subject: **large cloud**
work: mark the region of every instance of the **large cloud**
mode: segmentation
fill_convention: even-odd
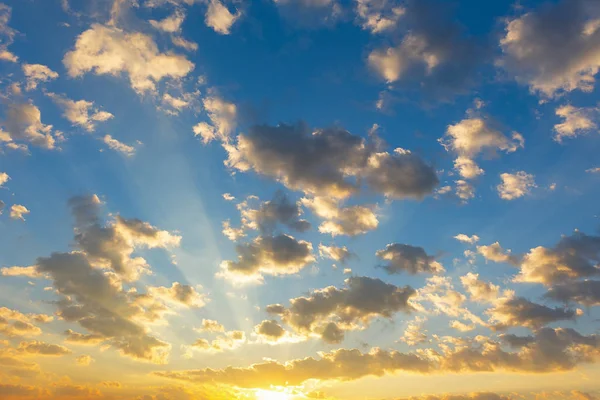
[[[231,167],[243,171],[253,170],[258,173],[279,180],[290,189],[303,191],[308,194],[342,198],[358,192],[360,187],[354,179],[364,182],[370,189],[394,199],[411,198],[421,198],[431,193],[438,182],[435,170],[419,157],[405,150],[397,149],[394,153],[382,152],[373,141],[364,139],[340,128],[323,129],[312,132],[305,125],[291,125],[268,126],[264,125],[251,128],[247,134],[240,134],[235,144],[225,146],[229,154],[226,164]]]
[[[393,243],[387,245],[385,249],[376,251],[376,256],[386,262],[382,267],[390,274],[400,273],[404,271],[412,275],[422,273],[440,273],[445,271],[443,267],[439,262],[435,261],[435,256],[428,255],[422,247],[408,245],[406,244]]]
[[[30,277],[50,279],[55,292],[59,297],[54,303],[58,309],[56,314],[66,322],[75,322],[90,333],[81,333],[70,330],[66,332],[68,342],[83,344],[96,344],[103,343],[119,349],[124,355],[157,363],[165,363],[170,345],[151,335],[147,323],[160,321],[169,310],[166,303],[175,303],[186,306],[201,306],[204,298],[191,287],[176,282],[170,287],[150,287],[147,293],[140,293],[134,288],[127,288],[123,283],[137,279],[141,271],[150,268],[142,257],[130,258],[136,246],[159,247],[179,244],[180,237],[159,230],[147,223],[136,219],[125,219],[117,216],[111,224],[102,227],[99,215],[100,201],[96,195],[71,198],[69,202],[75,221],[75,242],[82,250],[68,253],[53,253],[48,257],[39,257],[34,265],[35,275],[28,269],[2,271],[4,275],[17,275],[19,271]]]
[[[320,336],[324,341],[336,343],[343,339],[345,330],[353,330],[369,324],[371,320],[377,317],[390,318],[399,311],[408,312],[412,310],[409,300],[417,292],[409,286],[398,287],[375,278],[363,277],[352,277],[345,280],[346,287],[342,288],[331,286],[310,292],[308,296],[291,299],[289,308],[279,305],[269,305],[266,310],[273,315],[278,315],[299,334]]]
[[[580,315],[580,310],[575,310],[559,308],[553,308],[532,302],[522,297],[500,298],[496,303],[495,306],[487,311],[491,318],[492,328],[499,330],[507,329],[509,327],[527,327],[536,330],[550,323],[563,320],[573,320]]]
[[[538,9],[507,21],[506,34],[500,42],[504,54],[498,63],[520,82],[529,86],[531,90],[548,97],[552,97],[563,92],[578,90],[589,92],[594,89],[595,77],[600,67],[600,11],[595,0],[564,0],[553,4],[542,6]]]
[[[454,372],[481,372],[504,371],[542,373],[570,370],[580,364],[592,362],[600,356],[600,338],[596,335],[584,336],[571,329],[560,329],[543,328],[531,336],[504,335],[501,343],[480,336],[475,340],[455,340],[439,352],[432,349],[422,351],[418,353],[402,353],[392,350],[388,351],[376,348],[367,353],[362,353],[356,349],[340,349],[327,353],[320,353],[320,359],[310,357],[286,362],[268,361],[246,367],[228,367],[221,369],[203,369],[176,371],[162,371],[153,373],[159,376],[202,384],[210,382],[246,388],[269,388],[273,386],[299,385],[311,379],[324,380],[340,380],[345,381],[356,380],[366,376],[380,376],[403,371],[421,373]],[[516,351],[503,350],[503,344],[515,347]]]
[[[75,44],[75,48],[64,55],[63,62],[70,76],[77,77],[90,72],[100,75],[110,75],[117,76],[124,73],[128,75],[132,87],[137,93],[153,92],[156,88],[156,83],[165,78],[180,78],[185,76],[194,68],[194,64],[181,55],[170,53],[161,53],[151,37],[141,33],[128,33],[115,27],[94,24],[91,28],[79,35]]]
[[[596,306],[600,305],[600,281],[596,280],[584,280],[564,283],[560,283],[551,287],[545,295],[546,299],[547,298],[566,303],[576,302],[588,306]]]

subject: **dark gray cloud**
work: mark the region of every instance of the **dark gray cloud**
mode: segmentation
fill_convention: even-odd
[[[289,188],[295,190],[300,190],[308,194],[339,198],[344,198],[358,192],[363,182],[372,190],[394,199],[413,198],[419,199],[431,193],[438,183],[438,179],[435,170],[418,156],[402,149],[389,153],[380,148],[380,141],[362,138],[340,128],[330,128],[312,131],[305,125],[258,126],[251,127],[247,134],[239,134],[236,144],[223,144],[229,155],[226,164],[231,167],[243,171],[253,170],[257,173],[279,180]]]
[[[551,287],[545,295],[546,298],[566,303],[570,303],[574,302],[582,304],[586,306],[596,306],[600,305],[600,281],[596,280],[586,280],[584,281],[577,281],[558,284]]]
[[[600,67],[600,26],[597,22],[600,17],[600,7],[596,0],[562,0],[562,1],[545,4],[516,18],[507,21],[505,36],[499,41],[504,53],[498,63],[518,81],[529,86],[531,90],[548,97],[578,89],[587,92],[593,91],[595,81],[595,77]]]
[[[439,262],[435,261],[435,257],[428,255],[422,247],[408,245],[406,244],[393,243],[387,245],[385,249],[376,251],[376,257],[388,262],[381,266],[390,274],[396,274],[404,271],[412,275],[422,273],[437,273],[444,272],[444,268]]]
[[[416,294],[415,290],[409,286],[400,287],[386,283],[376,278],[364,277],[352,277],[345,280],[346,287],[342,288],[331,286],[310,292],[308,296],[291,299],[289,308],[279,305],[271,305],[267,307],[267,311],[275,315],[279,315],[285,323],[292,327],[298,334],[320,336],[323,340],[331,342],[340,342],[343,338],[343,331],[357,329],[364,325],[368,325],[375,317],[390,318],[399,311],[409,312],[413,309],[408,302],[410,298]]]

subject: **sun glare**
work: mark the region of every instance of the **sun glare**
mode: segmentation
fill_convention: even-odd
[[[259,400],[293,400],[293,399],[292,395],[283,392],[273,391],[264,390],[260,390],[256,392],[256,399]]]

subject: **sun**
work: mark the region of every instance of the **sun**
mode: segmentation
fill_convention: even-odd
[[[263,390],[260,390],[255,393],[256,397],[256,400],[291,400],[293,399],[292,395],[283,392]]]

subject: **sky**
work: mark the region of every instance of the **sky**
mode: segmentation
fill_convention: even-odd
[[[227,400],[600,400],[600,208],[600,88],[600,4],[595,0],[534,1],[352,0],[1,0],[0,7],[0,399]]]

